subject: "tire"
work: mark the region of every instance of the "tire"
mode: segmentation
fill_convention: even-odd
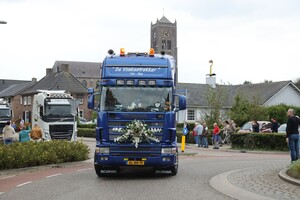
[[[177,175],[178,169],[178,165],[175,165],[170,168],[171,172],[171,176],[173,176]]]
[[[178,170],[179,162],[178,157],[178,153],[177,151],[176,157],[176,161],[174,166],[171,166],[170,171],[171,169],[171,176],[175,176],[177,174]]]
[[[103,166],[99,165],[97,165],[95,164],[94,167],[95,171],[98,176],[98,177],[102,177],[105,175],[101,172],[103,168]]]

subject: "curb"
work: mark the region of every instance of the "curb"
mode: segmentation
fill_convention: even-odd
[[[279,177],[283,180],[290,183],[295,185],[299,185],[300,187],[300,180],[296,179],[292,177],[288,176],[286,172],[287,172],[288,168],[285,168],[279,172]]]
[[[233,185],[228,181],[228,175],[235,172],[242,170],[240,169],[238,170],[236,170],[223,173],[216,176],[215,176],[209,180],[209,183],[213,188],[221,193],[226,195],[235,199],[252,200],[259,200],[257,199],[264,200],[273,200],[273,198],[260,195],[240,188]]]

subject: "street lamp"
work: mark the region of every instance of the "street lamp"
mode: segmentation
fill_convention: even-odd
[[[5,21],[1,21],[0,19],[0,24],[7,24],[7,22]]]

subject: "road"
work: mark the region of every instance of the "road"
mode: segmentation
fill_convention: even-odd
[[[164,199],[235,199],[215,190],[209,183],[212,178],[219,174],[234,170],[242,169],[283,168],[289,164],[289,158],[288,154],[257,154],[233,152],[227,152],[220,150],[197,148],[190,145],[185,152],[180,155],[180,165],[178,174],[174,177],[166,176],[153,176],[148,170],[127,170],[119,176],[113,177],[98,178],[93,169],[92,160],[78,163],[64,165],[57,167],[55,166],[23,172],[2,174],[0,180],[0,199],[10,200],[57,199],[69,200],[80,199],[153,199],[157,200]],[[233,184],[242,184],[237,181],[244,179],[233,173],[229,178]],[[92,141],[87,144],[93,148]],[[247,173],[243,172],[241,174],[247,176]]]

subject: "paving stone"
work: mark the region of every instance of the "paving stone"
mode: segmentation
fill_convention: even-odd
[[[269,197],[276,199],[287,199],[292,200],[290,199],[300,200],[300,187],[289,183],[280,179],[278,174],[280,170],[281,170],[286,166],[276,166],[262,167],[242,169],[234,172],[228,175],[228,181],[235,186],[257,194]]]

